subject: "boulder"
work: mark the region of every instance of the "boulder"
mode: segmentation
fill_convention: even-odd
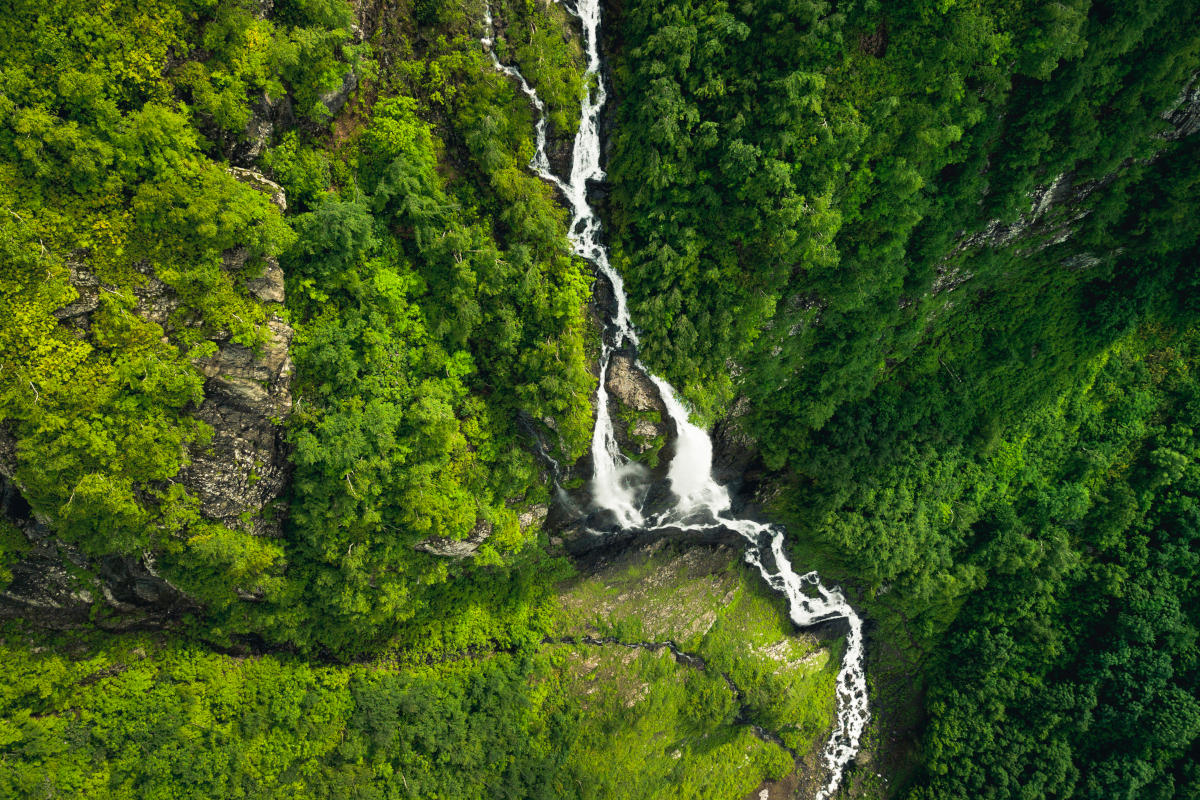
[[[287,210],[286,194],[282,187],[277,183],[267,178],[256,170],[234,166],[228,168],[229,173],[240,181],[269,195],[272,201],[282,213]]]
[[[524,532],[534,525],[541,525],[548,516],[549,508],[546,504],[535,504],[519,514],[518,519],[520,529]]]
[[[493,531],[492,523],[483,519],[479,519],[467,538],[460,540],[447,537],[431,537],[416,544],[414,549],[437,556],[459,559],[465,558],[475,555],[478,549],[491,535]]]
[[[283,303],[285,299],[285,293],[284,274],[276,258],[268,256],[262,276],[246,280],[246,286],[249,291],[262,302]]]
[[[341,85],[333,90],[321,96],[320,101],[326,108],[331,116],[336,116],[343,108],[358,85],[359,77],[354,71],[350,70],[344,74]]]
[[[670,431],[670,424],[666,408],[654,383],[639,369],[631,355],[616,353],[611,356],[605,378],[605,385],[609,399],[609,410],[618,444],[623,452],[634,457],[652,455],[663,445]]]

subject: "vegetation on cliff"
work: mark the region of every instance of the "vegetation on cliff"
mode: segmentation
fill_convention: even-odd
[[[346,654],[377,649],[407,621],[425,614],[436,586],[460,572],[413,547],[427,537],[463,539],[484,524],[492,533],[475,563],[499,567],[537,534],[517,524],[521,509],[548,499],[543,467],[532,452],[531,433],[541,430],[559,460],[573,461],[587,445],[594,381],[584,361],[584,315],[590,282],[583,264],[569,255],[563,214],[549,188],[527,171],[534,124],[528,101],[481,52],[478,9],[432,6],[377,22],[368,42],[349,4],[295,1],[258,9],[238,2],[18,8],[2,44],[5,66],[0,94],[5,269],[0,278],[0,339],[4,354],[0,418],[14,461],[4,471],[56,539],[94,559],[152,553],[162,574],[205,607],[196,625],[219,642],[243,633],[304,649]],[[286,427],[293,467],[291,495],[256,513],[283,519],[281,539],[256,536],[254,518],[221,525],[201,512],[194,488],[181,472],[214,434],[195,414],[208,390],[199,361],[215,352],[214,338],[261,350],[269,311],[245,285],[276,258],[286,277],[286,319],[294,329],[295,403]],[[512,43],[564,109],[580,92],[580,72],[560,25],[557,35]],[[255,157],[286,194],[286,212],[226,167]],[[522,6],[507,11],[513,31],[556,30],[541,9]],[[170,313],[146,307],[147,287],[163,285]],[[72,304],[89,300],[85,324],[71,326]],[[346,105],[345,85],[358,85],[357,99]]]
[[[550,491],[544,455],[571,464],[588,446],[595,384],[584,353],[590,275],[566,244],[566,218],[551,189],[528,171],[535,121],[528,100],[480,49],[482,7],[424,2],[400,9],[305,0],[259,5],[221,0],[194,4],[23,5],[0,40],[0,153],[3,269],[0,273],[0,476],[5,519],[0,530],[5,615],[74,630],[60,634],[17,622],[0,627],[0,656],[8,681],[0,699],[0,795],[19,797],[598,797],[626,790],[609,767],[635,751],[648,754],[634,779],[647,796],[737,797],[794,768],[787,748],[756,735],[723,676],[649,653],[633,660],[557,640],[569,631],[556,599],[573,572],[539,530]],[[232,519],[214,519],[201,495],[213,476],[194,474],[220,431],[199,414],[222,386],[264,422],[291,463],[289,491]],[[497,51],[523,68],[547,99],[554,136],[570,136],[581,87],[580,53],[559,6],[497,2]],[[785,713],[770,702],[779,680],[735,656],[743,640],[729,631],[706,647],[749,691],[751,720],[783,726]],[[828,726],[830,672],[804,669],[791,703],[815,696],[802,731],[785,731],[787,743],[810,746]],[[228,352],[254,363],[268,351],[282,357],[291,395],[274,399],[272,385],[226,372]],[[753,574],[725,563],[725,579],[758,599],[759,624],[786,636],[782,609],[745,584]],[[138,603],[149,609],[133,623],[168,627],[164,633],[107,633]],[[431,554],[429,543],[470,540],[472,557],[460,562]],[[185,602],[156,615],[153,594],[168,590]],[[266,465],[235,463],[249,486]],[[134,568],[130,587],[112,582]]]
[[[12,2],[0,43],[0,612],[78,630],[65,635],[10,621],[0,628],[0,795],[19,797],[727,797],[735,800],[794,769],[828,731],[838,644],[794,636],[776,600],[731,560],[659,551],[580,577],[541,525],[553,489],[547,463],[575,464],[589,446],[596,378],[589,369],[591,272],[568,248],[566,216],[552,189],[530,172],[535,114],[517,84],[494,69],[480,36],[530,80],[548,106],[551,160],[561,162],[585,83],[571,15],[547,0],[496,0],[488,33],[481,1]],[[1200,18],[1188,0],[960,2],[626,0],[606,10],[613,96],[607,224],[649,366],[681,388],[704,423],[723,418],[758,449],[772,512],[787,520],[796,559],[848,584],[872,621],[878,760],[856,766],[848,792],[915,799],[1185,797],[1200,794],[1200,620],[1197,282],[1200,243]],[[654,465],[672,451],[657,402],[609,372],[623,447]],[[222,503],[213,464],[227,453],[240,488],[271,484],[253,504]],[[122,618],[166,632],[101,633]],[[919,744],[888,743],[904,723],[919,729]]]
[[[678,554],[637,552],[650,566],[618,567],[582,581],[567,579],[559,621],[568,638],[441,661],[440,642],[416,642],[395,654],[348,666],[322,664],[284,654],[234,657],[159,635],[62,634],[54,637],[10,623],[0,628],[0,664],[7,678],[0,699],[0,793],[6,797],[155,798],[442,798],[460,800],[638,797],[740,800],[766,778],[780,778],[794,768],[791,753],[756,734],[751,725],[789,724],[798,697],[814,707],[805,745],[825,731],[833,675],[814,640],[791,639],[782,603],[727,548]],[[656,614],[667,586],[685,593],[654,632],[656,642],[703,636],[708,668],[676,662],[668,650],[585,643],[569,621],[580,617],[579,602],[596,593],[632,592],[643,596],[601,615],[614,623]],[[724,606],[730,593],[754,615],[744,628]],[[771,705],[784,675],[791,687],[787,708]]]

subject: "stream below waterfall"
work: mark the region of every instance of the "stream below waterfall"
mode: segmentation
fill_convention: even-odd
[[[593,478],[589,487],[593,506],[610,513],[620,528],[650,531],[668,529],[695,532],[723,529],[739,534],[747,543],[746,561],[756,567],[770,586],[785,596],[793,624],[802,628],[835,619],[847,619],[846,648],[837,678],[835,726],[822,755],[830,774],[816,800],[828,800],[838,789],[845,769],[857,753],[870,716],[864,668],[862,620],[837,588],[823,585],[816,572],[797,574],[784,550],[784,531],[779,527],[732,516],[730,492],[712,478],[713,444],[706,431],[690,423],[688,412],[665,380],[648,372],[639,360],[635,366],[655,383],[677,434],[667,476],[674,503],[664,510],[649,513],[645,507],[644,466],[624,458],[619,449],[609,409],[604,377],[614,351],[636,352],[638,338],[630,316],[623,281],[611,265],[600,235],[600,221],[587,199],[587,181],[603,179],[599,129],[601,112],[607,98],[599,55],[600,0],[575,0],[575,7],[566,9],[580,20],[587,61],[585,84],[591,87],[583,101],[572,154],[570,174],[564,181],[553,173],[546,150],[547,122],[545,105],[517,68],[501,63],[493,49],[494,28],[490,6],[485,6],[485,34],[481,41],[495,68],[517,81],[537,111],[536,151],[529,167],[562,192],[571,209],[570,237],[575,253],[592,263],[610,284],[616,301],[602,337],[596,405],[596,422],[592,439]]]

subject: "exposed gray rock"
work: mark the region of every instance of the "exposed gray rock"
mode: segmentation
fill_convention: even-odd
[[[614,428],[618,444],[624,452],[641,455],[656,447],[655,441],[666,437],[670,431],[669,417],[656,386],[644,373],[637,369],[631,356],[615,352],[610,360],[605,381]]]
[[[265,535],[278,535],[280,524],[277,513],[270,522],[263,519],[262,511],[283,494],[290,472],[282,423],[291,412],[291,384],[293,369],[288,350],[294,332],[280,317],[272,315],[267,324],[269,339],[262,347],[254,350],[233,342],[227,333],[216,337],[218,349],[214,355],[195,363],[205,376],[205,400],[193,415],[213,427],[212,441],[190,453],[191,462],[180,471],[179,480],[201,500],[201,510],[208,518]],[[169,333],[179,324],[199,322],[174,318],[182,303],[172,288],[159,279],[148,265],[141,265],[145,283],[133,289],[138,316],[162,326]],[[88,329],[87,314],[97,306],[96,295],[106,289],[84,266],[74,264],[71,271],[81,298],[57,314],[83,330]],[[275,259],[268,259],[263,276],[246,282],[249,290],[268,302],[283,302],[283,273]],[[225,265],[238,269],[247,259],[248,251],[241,249],[226,254]],[[258,187],[270,192],[270,181]]]
[[[660,434],[660,426],[646,419],[637,419],[629,429],[629,434],[633,437],[652,438]]]
[[[1200,131],[1200,73],[1196,73],[1183,89],[1175,106],[1164,113],[1162,117],[1172,125],[1173,129],[1164,135],[1167,140],[1176,141]]]
[[[253,349],[234,342],[227,331],[209,337],[218,345],[215,354],[194,362],[205,378],[205,399],[191,414],[213,428],[212,440],[188,453],[190,460],[174,478],[199,499],[201,511],[207,518],[263,535],[279,535],[282,513],[279,503],[291,471],[282,424],[291,411],[292,364],[288,349],[294,331],[278,316],[272,314],[266,325],[266,343]],[[20,456],[13,433],[0,424],[0,512],[24,533],[30,547],[21,561],[11,567],[13,581],[0,596],[0,616],[22,616],[43,625],[58,627],[94,623],[113,629],[164,625],[198,605],[154,571],[153,553],[92,559],[56,538],[51,520],[36,518],[15,480]],[[168,340],[200,322],[148,263],[134,265],[144,275],[141,284],[132,288],[135,312],[145,320],[161,325]],[[122,291],[99,280],[81,259],[69,260],[70,278],[78,296],[54,315],[82,338],[91,335],[91,316],[104,293]],[[277,260],[267,258],[261,275],[246,281],[247,291],[266,303],[284,302],[284,277]],[[230,168],[236,177],[269,194],[281,211],[287,206],[280,186],[251,170]],[[229,270],[244,269],[250,252],[241,247],[225,254],[224,264]],[[253,588],[238,593],[245,600],[262,599]]]
[[[979,233],[964,235],[938,271],[938,276],[931,290],[931,294],[952,290],[970,278],[970,274],[949,263],[965,252],[984,246],[999,248],[1021,240],[1030,240],[1029,252],[1035,252],[1069,240],[1076,228],[1076,224],[1090,213],[1090,209],[1082,208],[1083,203],[1091,194],[1112,182],[1118,173],[1112,173],[1095,180],[1076,183],[1072,172],[1059,174],[1050,183],[1036,188],[1030,195],[1030,210],[1011,223],[993,220]],[[1171,124],[1172,129],[1161,136],[1168,141],[1177,141],[1200,131],[1200,73],[1196,73],[1183,88],[1175,105],[1161,114],[1162,118]],[[1065,260],[1063,265],[1070,269],[1084,269],[1099,263],[1095,256],[1089,254]],[[1150,157],[1147,163],[1158,158],[1156,153]],[[1132,163],[1127,161],[1121,169]]]
[[[1070,173],[1062,173],[1054,178],[1049,184],[1037,187],[1030,195],[1030,210],[1009,223],[993,219],[982,231],[964,238],[955,249],[953,255],[984,246],[1000,248],[1024,237],[1044,222],[1051,223],[1055,234],[1067,238],[1074,223],[1086,216],[1087,211],[1068,213],[1066,219],[1046,220],[1052,209],[1064,206],[1069,208],[1085,199],[1097,186],[1092,182],[1076,185]],[[1042,246],[1047,246],[1053,242],[1048,241]],[[950,287],[957,286],[960,281]]]
[[[206,377],[204,401],[194,416],[213,427],[212,442],[192,453],[192,461],[180,473],[180,480],[199,497],[203,514],[233,527],[247,527],[257,534],[276,535],[280,533],[279,513],[265,520],[261,512],[281,496],[291,472],[281,422],[291,413],[291,384],[293,369],[288,349],[294,331],[276,316],[267,323],[272,337],[258,352],[228,340],[221,342],[216,354],[196,363]]]
[[[492,523],[480,518],[466,539],[459,540],[446,537],[432,537],[422,541],[415,545],[416,550],[432,554],[436,556],[460,559],[475,555],[478,549],[491,535],[493,531]]]
[[[1064,267],[1073,271],[1080,271],[1091,268],[1100,264],[1102,259],[1089,252],[1083,252],[1065,259],[1061,262]]]
[[[191,453],[191,462],[180,471],[180,479],[200,499],[202,513],[212,519],[262,535],[279,535],[282,513],[262,514],[272,503],[280,513],[279,500],[290,476],[290,464],[282,424],[292,411],[291,386],[293,368],[288,350],[294,330],[276,314],[268,322],[269,339],[260,348],[251,349],[232,341],[228,335],[217,336],[218,352],[196,364],[205,376],[205,399],[194,416],[213,427],[212,441]],[[248,290],[265,302],[282,303],[284,299],[284,276],[276,259],[267,258],[263,275],[246,281]],[[270,196],[281,212],[287,208],[283,188],[253,170],[230,167],[232,175]],[[226,269],[241,269],[250,255],[244,247],[225,253]],[[147,301],[147,313],[152,315],[155,305]]]
[[[547,517],[549,509],[547,505],[543,504],[535,504],[519,514],[518,520],[521,531],[525,531],[535,524],[541,525]]]
[[[460,559],[474,556],[482,544],[492,535],[494,528],[493,523],[479,518],[474,527],[466,538],[460,540],[447,537],[431,537],[420,542],[414,546],[416,550],[441,557]],[[518,515],[518,522],[521,530],[525,531],[535,524],[540,525],[548,516],[549,508],[546,504],[534,504]]]
[[[241,140],[234,148],[230,158],[233,163],[248,165],[254,163],[270,145],[277,127],[285,127],[294,124],[295,120],[290,98],[286,96],[275,99],[264,92],[255,99],[251,108],[251,116],[242,132]]]
[[[358,85],[359,76],[351,69],[343,77],[340,87],[319,97],[320,101],[332,116],[336,116],[345,105]]]
[[[99,307],[100,282],[87,268],[77,261],[71,260],[67,264],[70,274],[70,280],[78,295],[77,299],[68,305],[54,311],[54,315],[60,320],[78,329],[81,324],[91,322],[85,318]]]
[[[261,277],[251,279],[246,282],[247,289],[260,300],[264,302],[283,303],[285,299],[285,293],[284,274],[276,258],[268,256],[264,272]]]
[[[229,173],[239,180],[271,196],[272,201],[282,213],[287,210],[286,194],[281,186],[255,170],[246,168],[233,166],[228,168]]]
[[[133,291],[136,301],[136,312],[142,318],[160,325],[169,330],[171,326],[171,316],[179,309],[181,302],[173,289],[158,278],[148,265],[143,264],[140,269],[146,277],[145,282],[140,286],[135,287]]]
[[[248,122],[243,134],[246,140],[239,152],[239,160],[246,162],[253,162],[266,150],[270,143],[274,132],[274,123],[267,117],[255,114]]]
[[[573,154],[574,142],[574,136],[558,130],[555,126],[549,123],[547,133],[547,141],[546,150],[548,161],[554,174],[560,176],[569,176]],[[594,207],[601,198],[590,197]]]
[[[611,396],[626,407],[639,411],[666,411],[656,387],[644,373],[637,369],[633,360],[630,356],[618,353],[611,357],[606,378],[606,387]]]
[[[713,443],[713,476],[719,482],[729,487],[735,494],[741,490],[742,484],[753,470],[752,466],[758,459],[757,443],[745,428],[744,419],[750,410],[750,401],[745,397],[740,397],[734,403],[727,415],[714,426],[711,436]]]
[[[245,285],[249,292],[263,302],[283,303],[285,299],[285,277],[276,257],[268,256],[263,261],[262,274],[246,280]],[[246,269],[251,256],[250,249],[242,247],[227,251],[223,256],[223,265],[226,270],[233,271]]]
[[[945,292],[952,291],[972,278],[975,274],[956,264],[941,264],[936,269],[936,276],[929,293],[934,296]],[[901,299],[901,307],[905,307],[905,300]]]

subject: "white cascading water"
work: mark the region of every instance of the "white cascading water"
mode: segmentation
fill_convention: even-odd
[[[727,490],[712,478],[712,442],[706,432],[690,422],[688,412],[667,382],[636,364],[656,385],[677,433],[668,473],[671,490],[678,500],[673,507],[648,519],[643,513],[633,478],[641,476],[645,468],[620,454],[609,410],[605,380],[612,352],[623,347],[635,348],[639,342],[630,317],[622,278],[612,267],[600,236],[600,222],[587,201],[587,181],[605,178],[600,163],[599,117],[606,99],[599,52],[600,0],[576,0],[576,8],[567,10],[581,20],[587,63],[585,82],[591,88],[582,102],[580,124],[575,137],[569,181],[563,181],[552,172],[546,150],[546,117],[544,103],[516,68],[502,64],[493,50],[493,21],[490,6],[485,5],[485,37],[481,40],[496,69],[516,80],[537,111],[536,152],[529,165],[538,175],[559,188],[572,208],[570,238],[575,252],[595,265],[613,286],[616,308],[602,342],[596,421],[592,443],[594,470],[591,486],[592,502],[599,508],[609,510],[623,528],[700,530],[724,527],[741,535],[748,543],[746,561],[756,567],[769,585],[787,598],[790,618],[800,628],[844,617],[849,623],[845,651],[837,678],[837,712],[833,734],[822,754],[830,775],[816,800],[827,800],[838,790],[845,768],[855,756],[870,717],[864,667],[862,620],[837,588],[824,587],[815,571],[797,575],[784,550],[784,532],[779,527],[730,516],[731,499]]]

